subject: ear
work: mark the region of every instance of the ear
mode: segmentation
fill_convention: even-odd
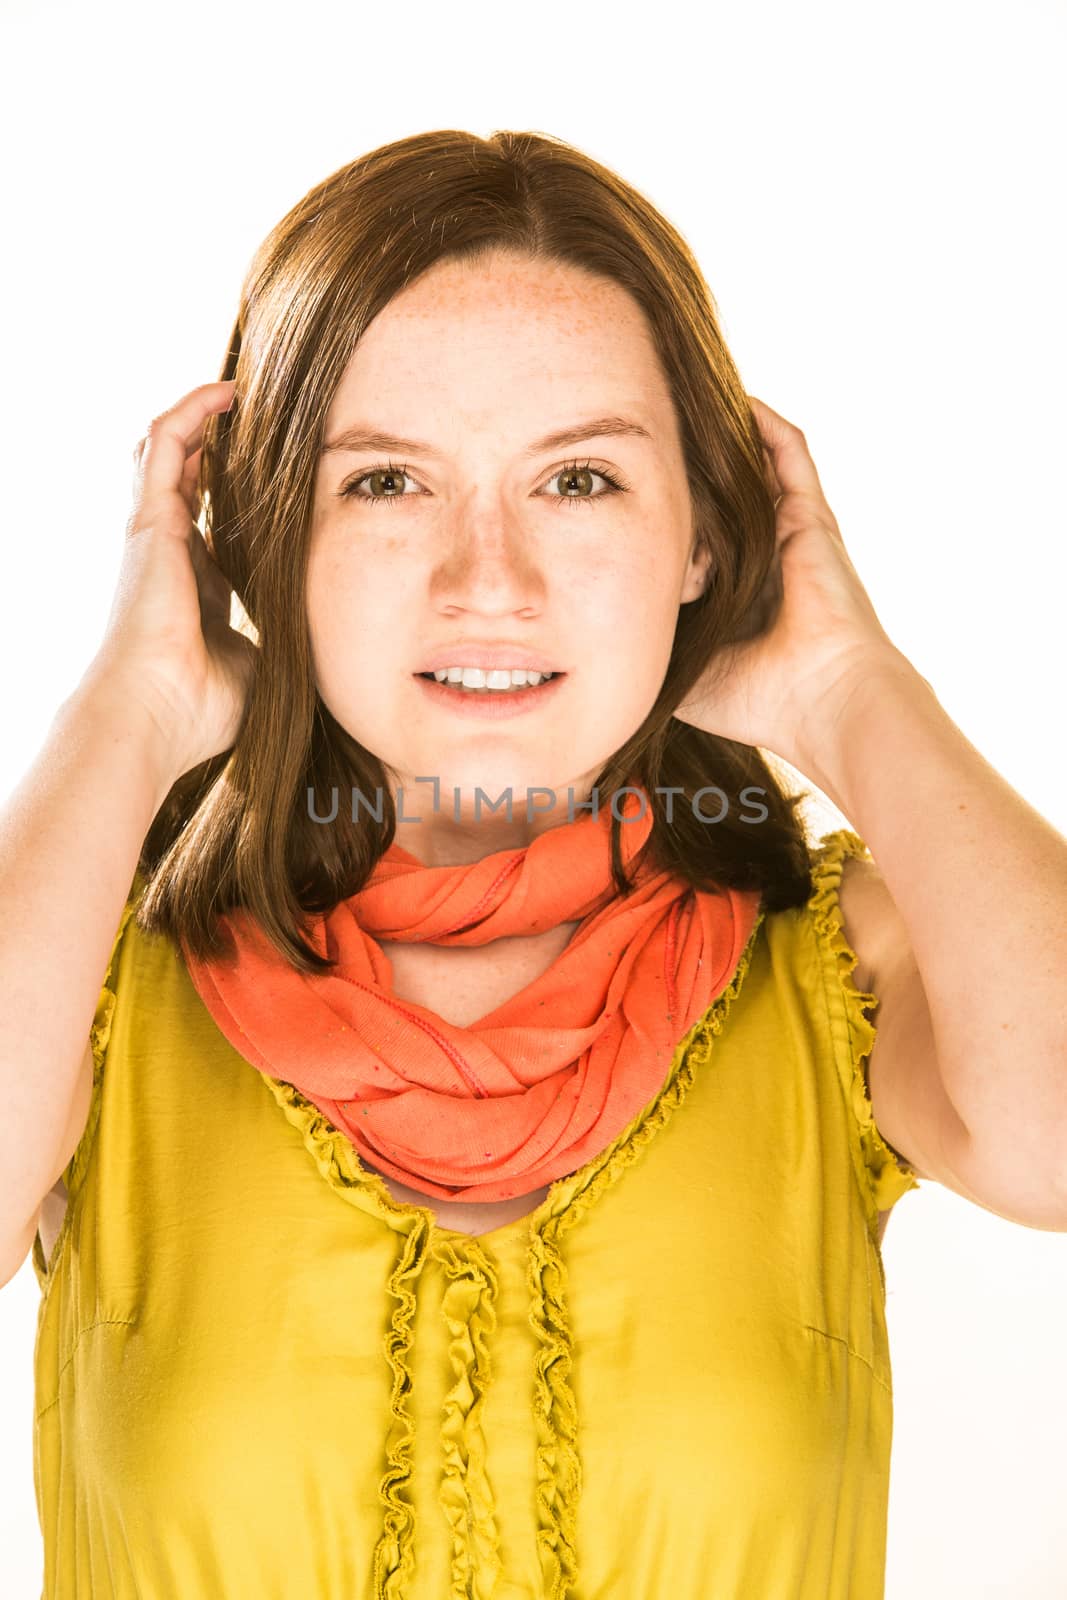
[[[711,552],[702,541],[698,541],[691,552],[684,580],[680,603],[684,604],[700,598],[705,590],[711,565]]]

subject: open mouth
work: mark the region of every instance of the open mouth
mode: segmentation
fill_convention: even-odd
[[[459,680],[453,681],[448,678],[440,678],[433,672],[423,672],[415,675],[441,689],[472,697],[482,696],[502,699],[535,692],[566,675],[562,673],[532,674],[521,672],[513,673],[511,685],[468,685]],[[530,683],[530,676],[534,677],[539,681]]]
[[[542,676],[537,684],[530,684],[525,673],[517,674],[527,681],[512,684],[511,688],[493,688],[486,685],[466,686],[461,682],[441,681],[433,671],[412,674],[422,686],[422,691],[429,701],[460,717],[486,718],[497,720],[519,716],[537,707],[549,705],[560,691],[567,674],[556,672]]]

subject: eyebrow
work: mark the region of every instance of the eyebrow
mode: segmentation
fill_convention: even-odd
[[[613,415],[589,419],[551,433],[527,446],[522,454],[531,457],[594,438],[617,436],[652,437],[648,430],[634,421]],[[386,433],[363,425],[355,425],[323,445],[320,454],[377,450],[419,455],[439,459],[442,454],[427,443]]]

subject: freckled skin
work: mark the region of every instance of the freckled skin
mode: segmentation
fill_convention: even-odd
[[[370,325],[347,368],[326,416],[327,440],[357,422],[428,441],[441,457],[391,456],[409,475],[385,490],[364,480],[357,499],[339,497],[345,484],[390,459],[387,452],[328,454],[319,462],[308,579],[308,620],[320,693],[337,721],[401,775],[405,813],[423,820],[398,827],[398,842],[423,862],[441,864],[478,859],[491,851],[525,846],[545,828],[567,820],[568,786],[582,800],[602,764],[642,722],[663,683],[681,603],[700,597],[706,576],[706,554],[693,555],[692,509],[672,398],[641,309],[621,287],[573,268],[499,253],[481,264],[441,263],[392,301]],[[469,637],[515,641],[543,653],[568,677],[549,708],[497,722],[463,719],[432,704],[412,675],[431,649]],[[523,447],[554,429],[608,413],[640,422],[653,436],[590,439],[531,460]],[[569,463],[590,461],[630,487],[616,494],[597,476],[575,489],[562,473]],[[493,800],[510,789],[514,815],[473,814],[477,786]],[[527,788],[554,788],[557,808],[526,821]],[[414,782],[419,774],[440,779],[443,810],[433,814],[431,786]],[[596,503],[560,505],[569,492]]]

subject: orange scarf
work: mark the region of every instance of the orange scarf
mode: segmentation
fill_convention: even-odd
[[[602,1151],[661,1090],[679,1042],[732,980],[760,909],[759,891],[703,892],[645,863],[628,898],[615,894],[610,865],[610,808],[548,830],[526,847],[500,851],[468,864],[432,868],[392,843],[362,890],[309,922],[308,943],[339,964],[332,975],[306,976],[282,959],[242,908],[222,919],[237,944],[237,963],[186,961],[192,980],[223,1035],[253,1067],[293,1085],[381,1172],[434,1198],[491,1202],[522,1195],[573,1172]],[[581,925],[548,970],[510,1000],[468,1027],[454,1026],[426,1008],[395,995],[383,942],[425,942],[445,947],[483,945],[503,937],[534,935],[581,918]],[[643,803],[645,816],[621,824],[622,858],[628,863],[651,833],[652,817],[644,792],[626,793],[623,817]]]

